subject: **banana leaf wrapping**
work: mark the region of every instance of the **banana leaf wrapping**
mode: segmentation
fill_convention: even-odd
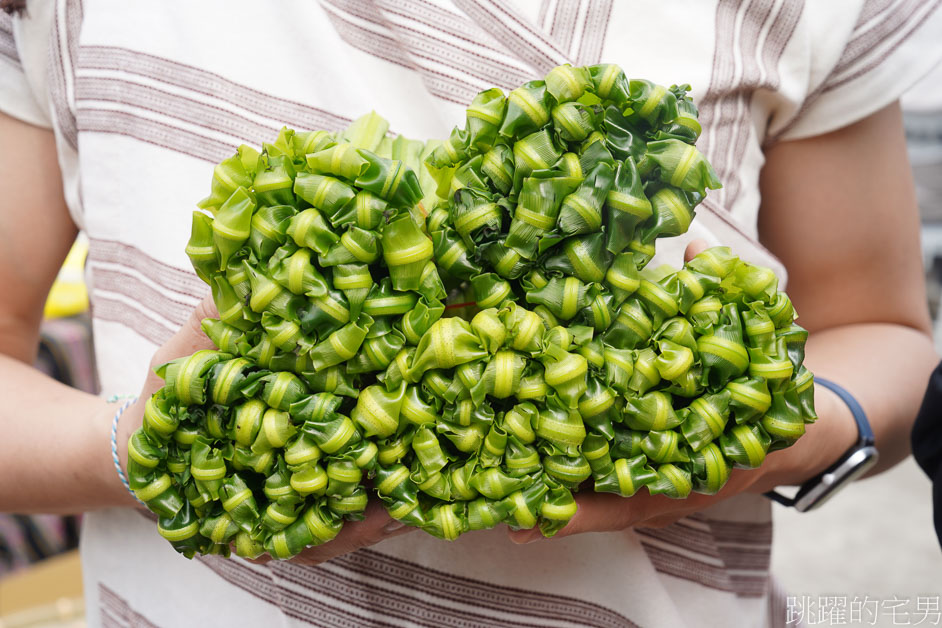
[[[394,518],[443,539],[501,524],[556,534],[577,512],[576,491],[591,490],[630,497],[642,489],[673,498],[720,491],[733,468],[756,468],[769,452],[793,444],[814,419],[813,376],[802,364],[807,333],[795,324],[796,313],[771,272],[743,262],[725,248],[709,249],[677,271],[647,270],[657,239],[684,233],[706,191],[720,186],[711,166],[694,146],[700,128],[686,86],[666,88],[628,78],[616,65],[562,66],[508,94],[488,89],[472,102],[465,126],[435,144],[384,137],[389,125],[375,114],[362,117],[343,133],[282,131],[261,153],[245,147],[215,169],[211,192],[194,215],[188,251],[198,275],[209,284],[221,316],[202,324],[217,349],[178,359],[157,369],[167,384],[147,402],[143,426],[130,440],[129,480],[138,497],[160,516],[158,529],[182,554],[228,553],[284,559],[337,536],[345,520],[360,519],[372,494]]]

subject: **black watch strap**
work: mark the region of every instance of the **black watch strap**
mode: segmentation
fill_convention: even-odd
[[[804,483],[794,497],[788,497],[776,491],[770,491],[764,494],[769,498],[783,505],[797,508],[803,511],[813,508],[821,503],[834,492],[838,486],[860,476],[876,462],[875,436],[865,413],[858,401],[844,388],[832,381],[816,376],[813,381],[832,391],[840,397],[851,411],[858,428],[858,441],[825,471]],[[822,483],[833,485],[822,489]],[[820,493],[821,499],[817,498],[813,493]]]

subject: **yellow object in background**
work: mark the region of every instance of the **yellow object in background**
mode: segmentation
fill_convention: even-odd
[[[0,628],[25,628],[42,627],[71,628],[85,625],[82,573],[79,552],[74,550],[67,553],[44,560],[28,568],[0,580]]]
[[[85,282],[84,267],[88,251],[88,240],[84,234],[80,233],[65,260],[47,298],[43,315],[47,318],[59,318],[77,315],[87,310],[89,306],[88,294]]]

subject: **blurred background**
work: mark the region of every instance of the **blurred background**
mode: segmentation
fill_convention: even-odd
[[[862,625],[938,625],[942,587],[942,554],[933,529],[930,483],[911,457],[892,470],[849,487],[819,510],[804,514],[774,506],[773,572],[808,625],[854,625],[852,608],[856,601]],[[52,626],[84,626],[81,575],[77,546],[80,517],[0,515],[0,628]],[[922,248],[927,281],[927,300],[933,317],[937,350],[942,354],[942,120],[942,66],[905,96],[903,102],[910,158],[922,217]],[[87,243],[80,237],[65,264],[47,305],[38,367],[61,381],[90,392],[97,392],[85,288],[82,279]],[[845,611],[817,621],[819,612],[836,605]]]

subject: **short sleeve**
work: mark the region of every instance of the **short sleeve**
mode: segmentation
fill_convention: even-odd
[[[46,42],[36,42],[34,46],[18,37],[17,19],[0,11],[0,111],[31,124],[51,129],[51,121],[47,109],[43,107],[35,91],[36,78],[40,84],[45,84],[44,77],[31,77],[28,69],[29,65],[25,61],[24,48],[41,49],[41,54],[45,53]],[[45,64],[41,62],[36,72],[41,72]]]
[[[856,122],[892,103],[942,61],[942,11],[937,0],[867,0],[861,4],[854,27],[850,31],[839,54],[817,56],[827,58],[831,65],[823,70],[814,67],[818,59],[810,58],[811,76],[823,77],[811,82],[803,99],[798,103],[793,115],[783,120],[773,119],[768,136],[775,141],[799,139],[828,133]]]

